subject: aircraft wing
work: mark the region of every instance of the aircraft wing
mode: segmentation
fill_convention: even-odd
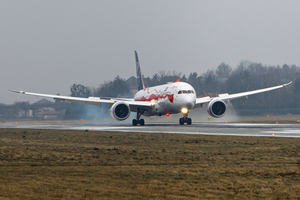
[[[238,98],[245,97],[251,95],[265,92],[274,90],[290,85],[292,82],[293,81],[289,82],[289,83],[272,87],[261,89],[245,92],[238,93],[232,94],[219,94],[219,96],[217,97],[212,97],[212,98],[208,96],[206,97],[197,98],[196,101],[195,107],[199,107],[204,104],[209,102],[215,99],[226,100],[230,100]]]
[[[22,94],[36,96],[48,98],[52,98],[55,100],[60,100],[64,102],[69,102],[82,103],[86,105],[92,105],[101,106],[102,102],[109,105],[109,107],[116,102],[121,101],[127,102],[129,106],[131,111],[136,112],[137,108],[143,108],[147,110],[152,108],[150,102],[142,101],[134,101],[134,99],[125,98],[121,98],[97,97],[87,97],[89,98],[77,97],[66,96],[56,95],[37,93],[27,92],[23,91],[9,90],[9,91]]]

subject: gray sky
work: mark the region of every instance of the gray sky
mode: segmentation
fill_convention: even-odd
[[[143,74],[148,77],[162,70],[174,70],[187,74],[194,72],[201,74],[209,69],[215,69],[222,61],[235,68],[241,60],[248,60],[269,65],[295,64],[300,67],[300,23],[300,0],[257,0],[195,1],[159,0],[143,1],[139,0],[115,1],[59,1],[24,1],[0,0],[0,84],[0,102],[9,104],[18,101],[34,101],[39,99],[7,92],[7,89],[26,90],[24,91],[66,95],[70,95],[70,86],[75,83],[87,86],[95,86],[111,80],[118,75],[123,78],[128,78],[135,73],[134,49],[138,51]]]

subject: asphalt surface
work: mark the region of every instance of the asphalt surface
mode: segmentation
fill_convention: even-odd
[[[100,131],[110,131],[133,132],[158,133],[192,134],[211,135],[234,136],[246,136],[269,137],[289,137],[300,138],[300,124],[264,124],[242,123],[195,123],[191,125],[186,125],[180,126],[179,124],[171,123],[151,123],[144,126],[132,126],[130,122],[124,123],[107,123],[101,124],[97,121],[85,121],[75,120],[73,121],[18,121],[4,122],[0,124],[0,128],[11,128],[34,129],[46,129],[77,130]]]

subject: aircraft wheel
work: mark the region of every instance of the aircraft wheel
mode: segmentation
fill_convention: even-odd
[[[191,125],[192,123],[192,119],[191,118],[187,118],[187,125]]]
[[[184,118],[180,118],[179,120],[179,124],[182,125],[184,125]]]
[[[137,120],[135,119],[132,120],[132,125],[135,126],[137,126]]]
[[[145,122],[144,119],[140,119],[140,125],[143,126],[144,126]]]

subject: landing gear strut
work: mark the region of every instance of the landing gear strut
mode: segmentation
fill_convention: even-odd
[[[137,108],[137,114],[136,119],[134,119],[132,120],[132,124],[133,126],[137,126],[139,124],[142,126],[144,126],[145,122],[144,119],[140,119],[141,115],[147,110],[143,109],[142,110],[139,108]]]

